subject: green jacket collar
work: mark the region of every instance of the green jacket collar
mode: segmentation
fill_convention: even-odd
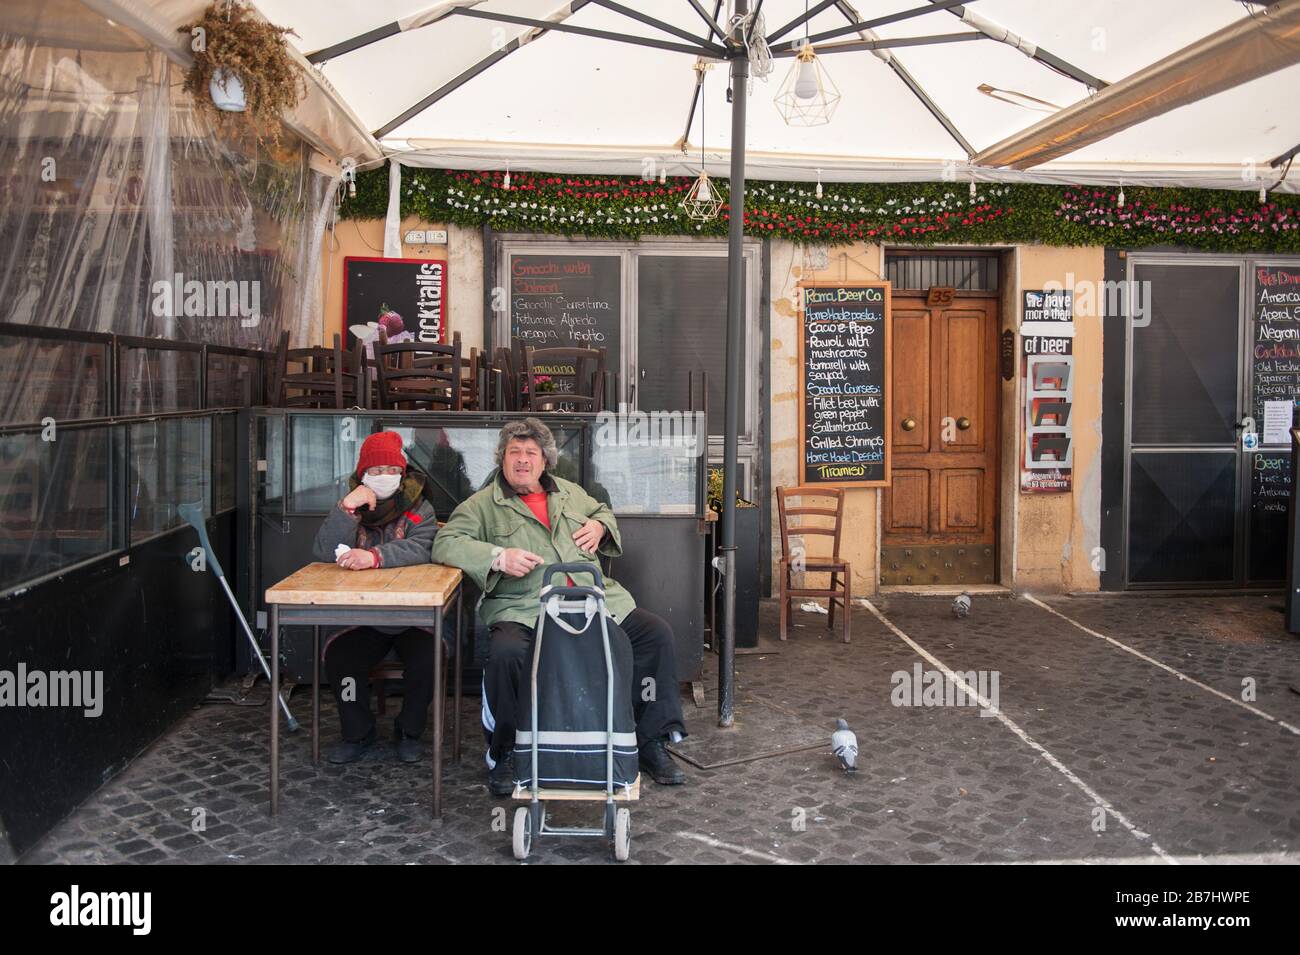
[[[504,477],[503,473],[499,467],[493,479],[493,498],[496,505],[506,507],[533,521],[538,520],[529,507],[520,500],[519,495]],[[564,489],[545,470],[540,478],[539,483],[548,496],[548,514],[551,524],[552,535],[558,523],[556,519],[563,502],[549,495],[565,495]]]

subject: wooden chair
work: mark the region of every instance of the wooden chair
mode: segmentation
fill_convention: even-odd
[[[849,563],[840,559],[839,549],[843,515],[844,488],[813,486],[777,487],[782,554],[779,564],[780,608],[780,640],[787,640],[791,602],[794,597],[828,597],[828,629],[834,630],[835,604],[839,601],[843,617],[843,641],[849,644],[851,628],[851,572]],[[831,555],[810,555],[805,542],[801,540],[798,548],[792,547],[791,538],[804,538],[808,535],[822,535],[832,537]],[[829,587],[821,589],[794,588],[792,574],[799,573],[830,573]],[[834,498],[835,507],[804,505],[803,498]],[[815,524],[802,520],[794,524],[789,521],[791,517],[820,519],[823,523]],[[787,506],[787,498],[795,498],[794,506]],[[827,517],[834,520],[829,525],[824,522]]]
[[[331,348],[317,346],[284,350],[278,376],[277,407],[331,408],[340,410],[355,406],[365,408],[368,403],[368,390],[366,378],[364,353],[360,342],[347,352],[342,349],[340,334],[334,334]]]
[[[286,369],[289,335],[287,330],[281,333],[269,358],[269,363],[265,370],[264,393],[266,403],[273,405],[278,403],[280,399],[280,381]]]
[[[463,410],[484,410],[484,401],[483,397],[485,389],[482,379],[484,372],[483,364],[477,347],[471,347],[468,358],[461,358],[461,369],[464,376],[460,379]]]
[[[527,347],[525,351],[525,378],[529,391],[529,411],[556,410],[561,404],[577,411],[599,412],[604,410],[605,370],[605,350],[561,347],[542,349]],[[573,367],[573,376],[565,374],[558,376],[565,379],[573,378],[573,391],[537,392],[537,375],[551,374],[544,369],[556,366]]]
[[[516,362],[516,357],[511,348],[502,346],[494,350],[494,366],[498,369],[502,388],[502,408],[496,410],[518,412],[527,408],[527,397],[522,388],[521,366]]]
[[[451,345],[405,342],[395,344],[379,341],[374,344],[374,350],[379,406],[386,410],[413,408],[462,411],[461,362],[461,337],[456,334]]]

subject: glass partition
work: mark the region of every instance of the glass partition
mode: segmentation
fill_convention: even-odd
[[[9,371],[0,377],[0,424],[39,422],[48,417],[63,421],[108,416],[109,412],[109,346],[107,341],[80,341],[44,338],[14,334],[0,334],[0,367]]]
[[[123,345],[120,349],[119,415],[168,413],[181,411],[198,410],[201,406],[200,351],[166,349]]]
[[[237,431],[238,419],[235,413],[217,414],[212,417],[212,460],[213,470],[212,513],[218,513],[236,506],[238,453],[237,442]]]
[[[257,357],[249,355],[237,355],[214,351],[208,351],[207,358],[205,408],[251,407],[259,400],[257,384],[261,363]]]
[[[483,486],[494,471],[499,429],[511,416],[473,413],[372,413],[365,415],[338,413],[285,413],[267,409],[253,418],[266,468],[258,505],[274,510],[283,490],[282,462],[287,461],[290,475],[287,513],[324,513],[345,495],[361,444],[372,431],[391,430],[401,433],[408,459],[429,476],[428,495],[439,518],[444,520],[457,505]],[[582,485],[594,497],[620,513],[643,515],[694,515],[700,513],[705,424],[701,413],[654,416],[633,412],[626,416],[558,414],[543,418],[555,437],[560,455],[554,474]],[[287,424],[290,446],[283,447]]]
[[[123,532],[121,519],[123,427],[107,425],[98,427],[0,435],[0,591],[10,590],[25,582],[121,548]]]
[[[292,443],[289,449],[290,485],[289,511],[295,513],[325,512],[348,492],[348,476],[354,472],[361,443],[372,432],[372,419],[367,416],[341,414],[337,415],[291,415],[289,427]]]
[[[160,419],[140,422],[129,425],[130,447],[127,478],[127,503],[131,543],[184,524],[177,510],[181,503],[201,502],[205,516],[211,516],[211,426],[210,417]]]

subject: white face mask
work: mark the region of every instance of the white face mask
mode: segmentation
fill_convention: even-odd
[[[402,475],[371,475],[367,474],[363,476],[362,483],[373,491],[379,500],[384,500],[394,495],[399,488],[402,480]]]

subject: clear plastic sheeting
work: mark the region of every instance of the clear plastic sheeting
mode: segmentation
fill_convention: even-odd
[[[308,166],[309,148],[289,134],[274,148],[212,128],[183,91],[181,69],[142,39],[76,2],[17,0],[0,10],[0,288],[0,322],[244,348],[272,348],[282,329],[311,328],[311,317],[303,314],[304,290],[314,270],[312,235],[331,182]],[[51,342],[40,345],[3,333],[0,343],[0,422],[30,420],[9,411],[17,403],[57,417],[68,409],[95,409],[97,396],[80,392],[104,386],[94,347]],[[147,413],[200,407],[192,393],[199,379],[182,352],[141,349],[120,367],[120,376],[144,379],[139,388],[119,382],[127,413]]]

